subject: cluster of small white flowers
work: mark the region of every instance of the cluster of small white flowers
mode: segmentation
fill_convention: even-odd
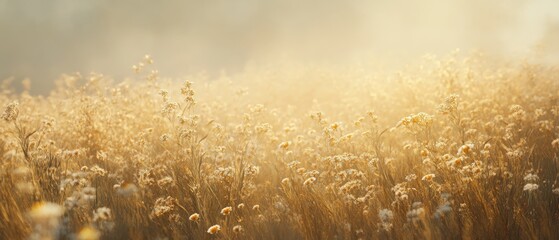
[[[388,209],[382,209],[380,210],[379,211],[378,216],[380,220],[380,224],[379,225],[381,228],[382,229],[386,231],[390,231],[391,230],[393,226],[392,221],[394,217],[394,215],[392,211]]]
[[[539,186],[536,182],[540,179],[539,178],[536,174],[530,173],[528,173],[524,178],[524,179],[527,183],[524,185],[523,190],[528,192],[531,193],[537,190],[538,190]]]

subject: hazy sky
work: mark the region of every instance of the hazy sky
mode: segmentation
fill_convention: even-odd
[[[175,1],[130,0],[0,0],[0,78],[13,76],[19,79],[31,77],[34,92],[45,92],[51,88],[53,80],[62,73],[80,71],[85,73],[96,71],[122,78],[131,73],[130,67],[146,53],[152,54],[162,75],[179,76],[204,69],[213,72],[223,69],[236,72],[249,61],[266,63],[281,59],[290,59],[303,62],[343,64],[371,60],[380,61],[403,62],[427,53],[445,53],[456,48],[466,49],[477,48],[496,54],[520,56],[530,52],[537,44],[545,54],[545,59],[557,59],[559,54],[559,1],[555,0],[379,0],[375,1],[355,0],[344,1],[306,0],[234,0]]]

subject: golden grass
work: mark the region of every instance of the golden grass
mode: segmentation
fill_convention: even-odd
[[[191,76],[181,84],[158,76],[149,57],[134,66],[134,78],[118,82],[99,74],[61,76],[56,90],[46,97],[17,93],[4,86],[0,99],[1,106],[5,106],[0,127],[0,239],[211,239],[558,239],[559,187],[557,180],[559,147],[559,69],[523,61],[503,61],[476,54],[464,57],[454,54],[444,58],[430,58],[396,73],[370,71],[365,68],[331,69],[282,65],[275,69],[248,69],[240,74],[211,79],[202,74]]]

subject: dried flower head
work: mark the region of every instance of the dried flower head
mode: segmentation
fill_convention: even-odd
[[[221,226],[216,224],[217,225],[214,225],[209,228],[208,227],[207,233],[212,234],[212,235],[217,233],[221,230]]]
[[[465,155],[469,154],[474,147],[474,145],[472,144],[464,144],[466,145],[462,145],[459,149],[457,155]]]
[[[12,102],[6,106],[4,112],[1,117],[4,120],[8,122],[15,121],[17,118],[19,114],[19,107],[18,109],[19,103],[16,101],[14,101]]]
[[[93,220],[94,222],[97,221],[101,220],[106,221],[110,220],[112,218],[111,211],[109,208],[105,207],[100,207],[94,211],[94,215]]]
[[[199,220],[200,219],[200,215],[197,213],[195,213],[191,215],[190,214],[189,219],[190,221],[194,221],[195,222]]]
[[[427,181],[431,181],[435,178],[435,174],[428,174],[424,176],[423,175],[422,180]]]
[[[236,233],[240,233],[244,230],[243,229],[241,225],[237,225],[233,227],[233,232]]]
[[[280,143],[278,147],[283,150],[287,150],[291,144],[291,141],[288,141]]]
[[[228,206],[228,207],[223,208],[220,213],[225,216],[229,215],[232,211],[233,210],[232,207]]]
[[[528,192],[532,192],[538,189],[540,185],[532,183],[526,183],[528,184],[524,185],[523,190]]]
[[[305,186],[309,186],[313,184],[316,180],[316,178],[314,177],[310,177],[306,179],[303,184]]]

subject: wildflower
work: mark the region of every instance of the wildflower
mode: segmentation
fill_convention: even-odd
[[[230,167],[226,167],[226,168],[219,167],[218,169],[214,171],[214,174],[220,182],[230,182],[233,180],[234,176],[234,169]]]
[[[140,185],[140,186],[144,187],[146,186],[150,186],[156,183],[155,177],[152,169],[141,169],[139,173],[138,181]]]
[[[179,104],[175,102],[165,102],[163,106],[161,112],[164,114],[170,114],[174,112],[179,108]]]
[[[245,204],[243,203],[241,203],[237,205],[238,210],[239,209],[243,209],[245,206]]]
[[[200,215],[197,213],[195,213],[189,216],[189,220],[195,222],[199,220],[200,219]]]
[[[378,216],[381,222],[380,225],[385,231],[389,231],[392,229],[392,225],[393,226],[391,222],[392,222],[394,216],[392,211],[388,209],[380,209],[379,212]]]
[[[359,229],[355,231],[356,235],[361,235],[365,232],[364,231],[363,229]]]
[[[403,126],[407,128],[412,131],[416,131],[420,129],[420,128],[424,128],[429,126],[432,125],[434,119],[433,116],[426,113],[421,112],[417,114],[413,114],[407,117],[402,118],[398,123],[397,126]]]
[[[451,208],[450,202],[446,201],[445,202],[445,203],[439,206],[436,211],[434,215],[435,218],[438,219],[444,216],[448,213],[452,211],[452,206]]]
[[[255,176],[259,174],[260,170],[261,169],[257,166],[252,165],[250,166],[249,166],[244,169],[246,171],[244,171],[246,176]]]
[[[169,93],[168,90],[162,89],[159,90],[159,95],[162,96],[162,97],[165,103],[166,102],[168,101],[168,97]]]
[[[525,181],[530,182],[535,182],[539,180],[539,177],[535,174],[530,173],[528,174],[524,177],[524,179]]]
[[[411,189],[406,187],[406,183],[398,183],[391,189],[394,193],[396,197],[400,200],[404,201],[408,199],[408,191]]]
[[[457,155],[466,155],[470,153],[471,149],[473,149],[474,145],[472,144],[464,144],[466,145],[462,145],[459,149]]]
[[[339,128],[339,123],[335,122],[337,123],[332,123],[330,126],[331,129],[335,131],[336,130]]]
[[[85,200],[91,201],[95,200],[96,196],[96,189],[93,187],[85,187],[81,192],[81,198]]]
[[[406,214],[408,222],[412,222],[414,223],[420,220],[424,217],[425,211],[421,202],[414,202],[412,205],[412,209],[409,210]]]
[[[391,210],[387,209],[381,209],[378,215],[381,221],[385,222],[387,221],[391,221],[393,218],[393,212]]]
[[[255,205],[251,208],[256,211],[260,209],[260,205]]]
[[[15,121],[17,118],[19,114],[19,107],[18,109],[19,104],[17,101],[13,101],[15,102],[12,102],[6,106],[4,112],[1,116],[2,119],[8,122]]]
[[[291,141],[288,141],[280,143],[278,147],[283,150],[287,150],[291,144]]]
[[[94,214],[93,221],[104,220],[110,220],[111,216],[111,211],[109,208],[105,207],[101,207],[99,208],[93,212]]]
[[[459,212],[463,212],[467,211],[467,209],[468,205],[465,203],[460,203]]]
[[[163,216],[164,215],[173,211],[178,200],[172,197],[169,196],[165,198],[158,198],[155,203],[154,209],[152,211],[150,215],[150,218],[154,218]]]
[[[164,134],[160,136],[160,140],[161,142],[165,142],[171,139],[171,135],[169,134]]]
[[[229,215],[232,211],[232,207],[228,206],[228,207],[223,208],[220,213],[225,216]]]
[[[512,105],[510,108],[511,113],[510,116],[513,119],[518,121],[522,121],[526,119],[526,113],[522,106],[518,105]]]
[[[456,112],[458,107],[458,102],[459,96],[455,94],[448,96],[443,104],[439,105],[438,109],[440,113],[444,115],[446,114],[450,114]]]
[[[540,185],[532,183],[526,183],[528,184],[524,185],[523,190],[525,191],[532,192],[538,189]]]
[[[304,181],[303,185],[305,186],[309,186],[313,184],[316,180],[316,178],[314,177],[310,177]]]
[[[212,235],[215,234],[221,230],[221,226],[216,224],[216,225],[211,226],[207,231],[207,233],[212,234]]]
[[[169,185],[172,185],[174,181],[172,177],[168,176],[166,177],[165,177],[157,181],[158,186],[162,188],[163,188]]]
[[[196,102],[194,98],[195,92],[192,87],[192,85],[193,83],[189,81],[185,81],[184,85],[181,89],[181,94],[184,98],[184,100],[188,105],[192,106],[196,104]]]
[[[435,179],[435,174],[428,174],[424,176],[423,175],[422,180],[427,181],[432,181],[433,179],[434,177]]]
[[[100,176],[105,176],[107,173],[107,171],[97,165],[96,165],[91,168],[90,167],[90,171],[95,175]]]
[[[463,157],[457,157],[459,158],[455,158],[447,162],[447,165],[449,166],[456,167],[454,166],[459,166],[461,165],[463,161]]]
[[[286,165],[291,169],[295,169],[299,164],[300,166],[300,162],[298,161],[291,161],[293,162],[290,162]]]
[[[473,168],[472,171],[474,174],[478,174],[482,172],[482,169],[481,168],[476,166],[476,167]],[[507,176],[507,172],[505,172],[505,176]]]
[[[349,194],[357,190],[358,190],[361,185],[361,181],[359,180],[353,180],[347,182],[339,188],[340,193]]]
[[[109,231],[113,229],[115,225],[115,224],[112,220],[112,216],[111,211],[109,208],[105,207],[101,207],[96,210],[92,213],[94,214],[93,221],[98,230],[103,231]]]
[[[417,178],[416,174],[409,174],[411,175],[407,175],[405,178],[406,181],[410,182],[416,180],[414,179],[418,179]]]
[[[243,229],[241,225],[237,225],[233,227],[233,232],[235,233],[239,233],[243,231]]]

